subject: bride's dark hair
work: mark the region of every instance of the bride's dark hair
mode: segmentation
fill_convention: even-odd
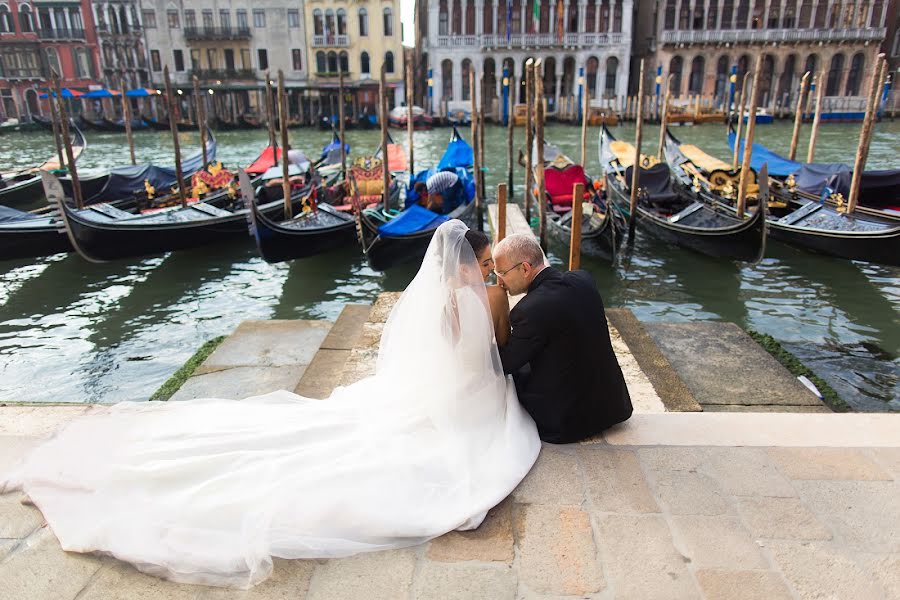
[[[476,257],[486,248],[490,245],[490,240],[485,233],[475,230],[470,229],[465,233],[465,237],[475,253]]]

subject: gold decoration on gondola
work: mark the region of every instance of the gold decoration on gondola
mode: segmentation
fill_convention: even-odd
[[[828,200],[832,201],[835,205],[837,212],[842,213],[846,213],[847,207],[846,200],[841,192],[834,192],[828,196]]]
[[[237,182],[233,181],[228,185],[227,194],[229,199],[233,200],[238,197],[239,193],[239,186]]]
[[[732,179],[728,178],[725,182],[723,186],[717,191],[724,197],[730,199],[735,197],[736,189],[733,183]]]
[[[719,169],[715,169],[709,175],[708,180],[712,189],[715,191],[722,191],[728,186],[733,187],[735,184],[734,177],[729,172]]]
[[[559,170],[563,170],[571,165],[573,163],[565,156],[559,153],[548,166],[548,168],[555,168]]]
[[[655,156],[642,154],[641,157],[640,164],[642,168],[647,169],[654,166],[660,162]]]
[[[150,182],[149,179],[145,179],[144,184],[145,191],[148,199],[153,199],[156,193],[155,189]]]
[[[692,191],[696,193],[700,192],[702,188],[702,184],[700,178],[695,172],[692,177]]]
[[[797,188],[797,183],[795,178],[793,174],[790,174],[785,181],[785,186],[789,192],[794,193]]]

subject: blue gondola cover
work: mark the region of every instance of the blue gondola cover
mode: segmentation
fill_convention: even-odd
[[[396,236],[405,235],[436,228],[442,223],[448,220],[448,216],[438,214],[418,205],[412,205],[386,224],[380,226],[378,230],[380,235],[391,236]]]

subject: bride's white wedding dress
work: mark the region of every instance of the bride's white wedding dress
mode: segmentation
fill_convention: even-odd
[[[504,377],[496,347],[484,284],[461,221],[448,221],[437,230],[419,272],[396,305],[384,329],[375,376],[336,390],[327,400],[312,400],[282,391],[238,401],[213,399],[162,403],[123,403],[72,423],[39,448],[11,473],[0,474],[0,491],[23,489],[41,510],[65,550],[108,553],[149,573],[181,582],[241,587],[257,584],[271,573],[273,556],[288,558],[334,557],[417,544],[452,530],[478,527],[488,510],[509,494],[532,467],[541,445],[533,422],[518,403],[513,384]]]

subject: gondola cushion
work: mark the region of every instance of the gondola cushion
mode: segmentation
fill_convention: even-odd
[[[564,169],[560,170],[552,169],[545,170],[545,179],[546,191],[554,208],[559,207],[567,207],[571,209],[574,184],[583,183],[585,187],[584,199],[589,200],[591,196],[589,183],[585,175],[584,168],[580,165],[572,165]]]

